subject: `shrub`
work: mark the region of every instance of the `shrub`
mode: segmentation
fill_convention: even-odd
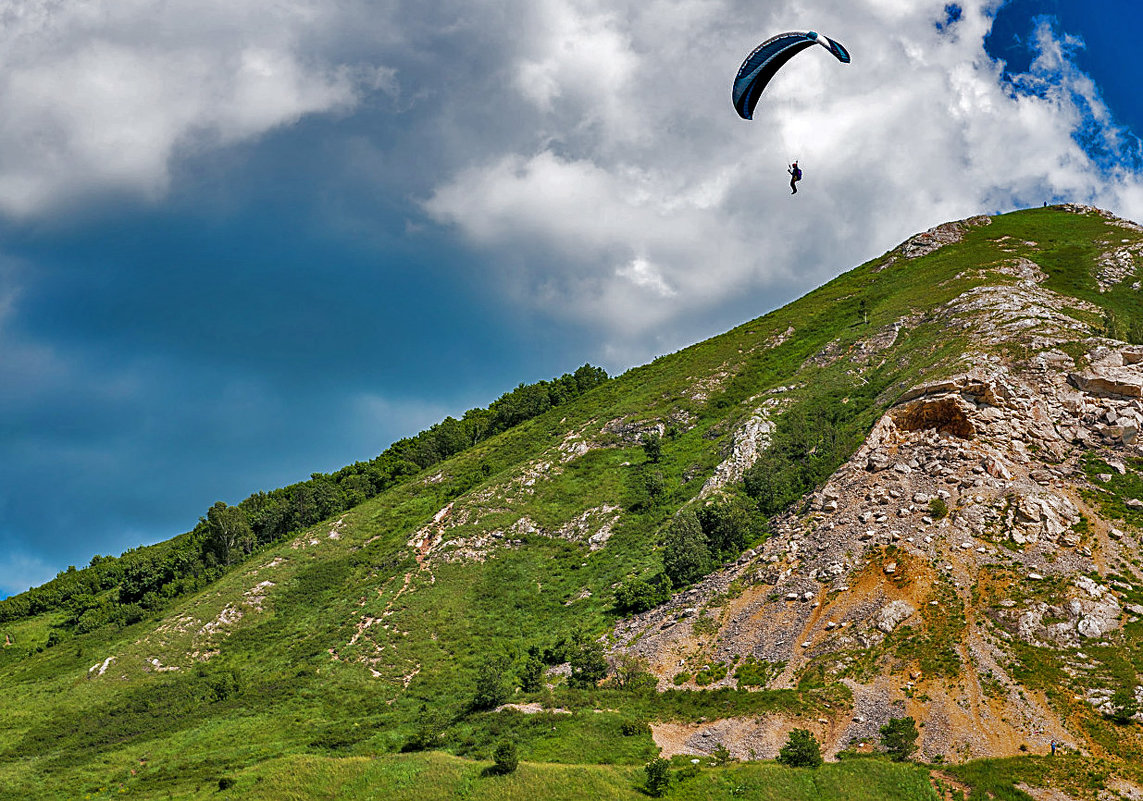
[[[616,660],[614,666],[614,675],[616,685],[625,690],[636,692],[646,690],[654,690],[657,686],[657,678],[650,672],[647,662],[644,658],[629,654],[622,654]]]
[[[433,748],[438,744],[446,726],[445,715],[438,710],[431,708],[426,704],[422,704],[417,715],[414,731],[402,747],[402,752],[408,752],[428,750]]]
[[[632,737],[650,733],[650,727],[646,721],[639,719],[629,719],[623,721],[620,726],[620,730],[623,736]]]
[[[758,659],[749,655],[735,671],[734,675],[740,687],[764,686],[779,672],[784,663],[773,663]]]
[[[714,565],[705,536],[694,513],[689,509],[677,515],[668,526],[663,553],[663,570],[674,586],[681,587],[705,576]]]
[[[723,679],[727,675],[728,669],[726,664],[722,662],[717,662],[705,666],[696,674],[695,679],[696,683],[701,686],[707,686]]]
[[[650,506],[654,506],[664,500],[668,489],[666,478],[662,472],[658,470],[647,470],[642,473],[642,488],[646,497],[645,505]]]
[[[646,791],[653,797],[660,797],[665,794],[670,785],[669,761],[661,757],[657,757],[645,765],[646,781]]]
[[[506,701],[509,694],[507,683],[509,668],[508,660],[503,655],[495,655],[486,658],[481,665],[478,672],[472,703],[473,708],[480,710],[493,709]]]
[[[820,749],[820,745],[812,733],[804,729],[796,729],[790,732],[787,742],[780,750],[777,760],[778,762],[791,767],[802,767],[815,768],[821,765],[823,761]]]
[[[695,618],[692,624],[692,631],[695,636],[704,636],[717,634],[719,627],[718,621],[713,617],[704,614]]]
[[[604,655],[604,649],[601,643],[592,639],[583,632],[574,632],[568,659],[571,670],[569,681],[570,687],[587,688],[595,687],[607,674],[608,665]]]
[[[662,444],[661,437],[656,430],[642,434],[641,444],[648,461],[652,463],[656,463],[660,462],[662,455]]]
[[[1133,686],[1125,686],[1117,690],[1111,697],[1112,710],[1107,716],[1114,722],[1121,725],[1130,724],[1133,720],[1133,716],[1140,711],[1139,705],[1135,698]]]
[[[949,511],[947,504],[941,497],[933,497],[929,503],[929,510],[931,517],[935,520],[943,519],[948,515]]]
[[[525,692],[536,692],[543,689],[545,664],[538,646],[531,646],[519,675],[521,687]]]
[[[503,740],[498,743],[493,752],[494,772],[502,775],[506,775],[515,771],[518,765],[518,757],[516,744],[510,740]]]
[[[622,583],[615,591],[616,605],[618,611],[622,613],[629,612],[644,612],[670,599],[672,588],[671,580],[664,574],[659,573],[649,580],[638,578],[632,578]]]
[[[880,734],[881,744],[894,761],[906,761],[916,751],[918,734],[914,719],[911,717],[891,718],[888,723],[880,728]]]

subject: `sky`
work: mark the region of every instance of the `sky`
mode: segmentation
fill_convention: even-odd
[[[0,597],[46,581],[62,569],[186,532],[217,499],[228,503],[375,455],[395,440],[492,400],[520,383],[559,375],[589,361],[615,374],[765,314],[919,231],[948,220],[1059,201],[1090,203],[1143,220],[1143,96],[1134,84],[1143,10],[1135,0],[973,0],[435,0],[246,0],[0,0]],[[730,103],[730,84],[745,54],[773,33],[811,28],[840,40],[854,57],[844,66],[817,47],[793,59],[767,89],[751,123],[737,118]],[[805,172],[798,195],[790,196],[785,166],[797,158]]]

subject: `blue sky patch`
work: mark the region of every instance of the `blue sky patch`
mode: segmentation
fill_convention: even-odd
[[[944,7],[944,20],[936,22],[936,30],[943,31],[950,28],[962,18],[963,10],[960,6],[954,3],[950,3]]]

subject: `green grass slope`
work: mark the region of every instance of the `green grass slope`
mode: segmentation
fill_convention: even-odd
[[[640,797],[641,768],[657,751],[643,720],[691,721],[780,710],[807,712],[846,704],[845,686],[777,691],[658,692],[613,686],[574,688],[560,680],[529,694],[516,681],[532,650],[549,665],[564,661],[579,644],[602,634],[616,618],[614,586],[625,579],[657,571],[663,527],[680,508],[694,501],[763,397],[779,397],[786,410],[833,408],[838,446],[815,467],[822,478],[853,450],[886,407],[917,381],[937,377],[972,344],[931,320],[931,311],[980,283],[1010,280],[992,270],[1023,255],[1047,270],[1051,289],[1100,305],[1111,325],[1141,318],[1138,293],[1122,285],[1100,294],[1091,273],[1100,242],[1138,236],[1097,215],[1036,208],[993,218],[991,225],[967,228],[963,241],[914,260],[894,250],[835,279],[793,304],[611,380],[575,400],[496,436],[289,540],[267,546],[202,591],[132,625],[78,634],[61,629],[60,615],[38,615],[2,624],[9,644],[0,651],[0,793],[22,798],[145,797],[215,797],[220,777],[237,782],[227,793],[248,798],[396,798]],[[705,771],[671,791],[677,798],[931,798],[928,773],[916,768],[860,759],[809,773],[759,763]],[[490,659],[501,667],[510,700],[560,711],[530,715],[472,709],[472,699]],[[495,743],[506,737],[519,743],[522,768],[511,777],[481,777]],[[894,324],[900,329],[892,346],[870,354],[858,345]],[[418,734],[452,755],[398,753]],[[662,457],[650,463],[639,434],[662,430]],[[607,528],[605,546],[592,551],[585,538]]]

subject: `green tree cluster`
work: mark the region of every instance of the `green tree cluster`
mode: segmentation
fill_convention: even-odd
[[[652,431],[643,434],[640,441],[647,459],[651,463],[660,463],[662,456],[662,439],[660,435],[657,431]]]
[[[653,692],[657,686],[657,678],[650,670],[647,660],[641,657],[631,654],[620,654],[616,659],[614,667],[614,682],[617,687],[633,692],[646,691]]]
[[[643,612],[669,600],[673,587],[671,580],[664,573],[659,572],[649,579],[637,578],[629,579],[621,583],[615,590],[616,608],[622,613]]]
[[[664,573],[674,586],[681,587],[691,583],[704,576],[713,568],[714,562],[704,533],[693,510],[686,509],[675,516],[667,527],[662,554]]]
[[[402,751],[407,752],[430,750],[436,747],[440,742],[448,723],[447,717],[443,711],[422,702],[414,723],[414,729],[402,747]]]
[[[482,662],[478,670],[472,702],[472,707],[477,710],[490,710],[506,702],[512,692],[511,681],[511,664],[507,657],[497,654],[486,657]]]
[[[568,651],[568,660],[571,670],[569,685],[573,687],[587,688],[594,687],[607,675],[608,665],[605,657],[603,644],[592,638],[581,629],[573,633]]]
[[[704,577],[720,561],[738,556],[747,543],[755,539],[763,529],[763,523],[756,514],[742,499],[736,497],[710,503],[694,511],[687,509],[676,515],[667,526],[662,554],[663,573],[674,587],[682,587]]]

